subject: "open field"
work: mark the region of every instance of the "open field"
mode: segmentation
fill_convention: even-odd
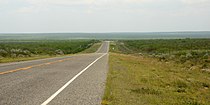
[[[209,43],[209,39],[185,39],[179,40],[173,39],[175,40],[169,39],[171,40],[135,40],[111,42],[110,46],[109,69],[104,97],[102,103],[104,105],[209,105],[210,101],[210,86],[209,53]]]
[[[61,56],[70,54],[74,54],[86,50],[88,50],[83,53],[87,52],[90,53],[96,51],[99,46],[95,45],[98,41],[92,40],[69,40],[71,41],[65,40],[41,40],[37,41],[35,40],[31,41],[27,41],[19,40],[21,41],[15,40],[17,41],[1,41],[0,44],[0,62],[8,62],[17,61],[30,60],[35,59],[52,57],[57,56]]]
[[[208,72],[196,70],[190,70],[182,68],[182,65],[174,63],[168,62],[161,62],[157,60],[152,58],[127,55],[116,53],[111,53],[109,60],[109,71],[106,86],[105,94],[102,103],[104,105],[208,105],[210,102],[210,73]]]

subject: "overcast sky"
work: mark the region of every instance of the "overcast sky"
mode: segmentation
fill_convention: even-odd
[[[0,0],[0,33],[17,32],[134,32],[169,31],[199,31],[203,30],[208,31],[210,30],[210,0]]]

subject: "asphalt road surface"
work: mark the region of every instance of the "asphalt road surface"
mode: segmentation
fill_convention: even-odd
[[[54,58],[38,60],[28,61],[23,62],[13,63],[0,64],[0,105],[100,105],[104,90],[105,86],[106,75],[108,70],[108,56],[109,42],[103,42],[102,46],[99,49],[96,53],[88,54],[81,54],[65,57]]]

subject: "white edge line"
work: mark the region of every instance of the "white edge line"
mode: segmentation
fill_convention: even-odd
[[[98,58],[90,64],[76,75],[63,86],[51,96],[44,102],[40,105],[46,105],[51,101],[61,92],[70,84],[78,77],[84,72],[91,66],[100,59],[108,53],[106,53],[104,54]]]

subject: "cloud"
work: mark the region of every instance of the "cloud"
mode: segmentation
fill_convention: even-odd
[[[31,4],[40,5],[46,4],[51,5],[77,5],[86,4],[90,4],[94,2],[96,0],[21,0],[27,2]]]
[[[7,4],[9,2],[6,0],[0,0],[0,5],[3,4]]]
[[[17,10],[16,11],[16,12],[21,13],[25,13],[38,12],[36,8],[35,10],[35,7],[31,7],[33,6],[29,7],[24,7]]]
[[[209,29],[210,7],[210,0],[0,0],[0,15],[1,13],[0,22],[0,31],[4,32],[5,30],[23,32],[28,31],[37,31],[41,32],[43,31],[47,32],[62,31],[79,31],[101,31],[114,31],[118,30],[127,31],[139,31],[143,29],[148,30],[159,30],[164,29],[171,26],[174,30],[183,28],[184,29],[196,29],[192,27],[197,27],[197,29]]]
[[[46,4],[55,5],[103,5],[112,4],[110,5],[116,4],[131,3],[145,3],[149,2],[164,1],[162,0],[21,0],[23,1],[31,4],[40,5]]]
[[[196,6],[199,7],[197,6],[204,7],[209,7],[210,5],[210,0],[181,0],[182,3],[187,5],[190,6]]]
[[[199,4],[210,3],[210,1],[208,0],[183,0],[181,1],[187,4]]]
[[[39,13],[40,11],[44,12],[42,11],[48,11],[48,8],[47,8],[40,6],[29,6],[27,7],[23,7],[16,10],[17,13],[24,13],[28,14],[29,13]]]
[[[70,12],[71,11],[85,11],[90,14],[96,12],[116,11],[124,12],[135,11],[139,11],[136,13],[143,13],[140,11],[157,12],[161,12],[165,13],[172,12],[180,12],[180,10],[188,8],[198,9],[201,7],[205,9],[208,9],[208,5],[206,4],[210,4],[210,0],[172,0],[174,1],[168,0],[15,0],[21,2],[28,5],[26,5],[15,10],[19,13],[41,12],[43,12],[46,10],[52,10],[53,8],[57,10],[62,10],[66,8],[64,7],[68,7]],[[58,6],[60,8],[55,8]],[[4,0],[0,0],[0,2],[2,1]],[[7,0],[10,1],[12,0]]]
[[[27,3],[31,5],[70,5],[68,6],[77,5],[115,5],[128,4],[126,5],[133,4],[143,4],[147,3],[151,4],[160,3],[170,3],[177,2],[190,5],[195,4],[205,4],[210,3],[210,0],[172,0],[174,1],[168,0],[0,0],[0,4],[2,3],[6,3],[11,2],[9,3],[18,2]]]

